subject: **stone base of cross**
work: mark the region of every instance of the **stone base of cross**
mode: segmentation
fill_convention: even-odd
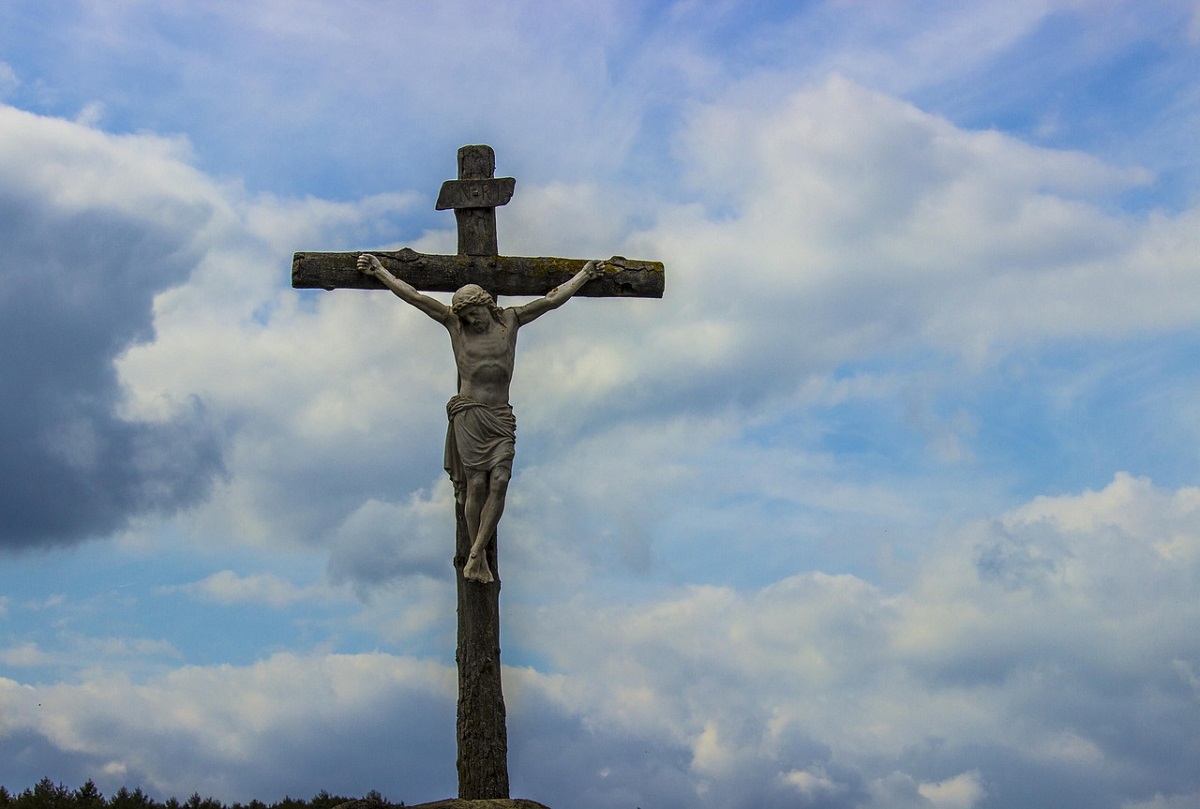
[[[458,151],[459,178],[443,184],[436,208],[454,210],[458,223],[458,255],[427,255],[408,249],[373,253],[389,273],[417,290],[428,292],[453,292],[468,284],[477,284],[496,297],[500,295],[542,296],[573,278],[586,265],[584,260],[543,257],[508,257],[498,255],[495,207],[509,202],[516,184],[513,178],[494,178],[495,158],[490,146],[464,146]],[[457,731],[460,800],[508,799],[507,736],[501,678],[499,630],[499,575],[495,532],[486,548],[487,561],[495,580],[487,585],[465,579],[463,571],[472,543],[462,500],[456,504],[456,546],[454,558],[458,603],[458,646],[456,655],[459,685]],[[297,252],[293,258],[292,283],[294,288],[351,289],[386,289],[376,277],[358,271],[359,252],[327,253]],[[605,263],[603,273],[580,287],[575,295],[596,297],[663,297],[664,264],[615,257]]]

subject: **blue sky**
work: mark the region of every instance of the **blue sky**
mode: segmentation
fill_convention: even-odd
[[[451,491],[440,466],[445,403],[455,384],[449,345],[437,327],[386,293],[292,291],[292,251],[411,248],[452,253],[454,219],[433,204],[462,144],[490,143],[517,193],[498,214],[502,253],[647,258],[668,266],[663,300],[577,299],[523,332],[512,398],[520,424],[515,475],[500,533],[513,795],[584,809],[851,807],[901,809],[1197,809],[1200,805],[1200,379],[1193,362],[1200,349],[1200,5],[1178,2],[434,3],[247,0],[194,3],[9,0],[0,10],[0,437],[0,784],[19,790],[41,779],[242,801],[374,790],[410,805],[455,794]]]

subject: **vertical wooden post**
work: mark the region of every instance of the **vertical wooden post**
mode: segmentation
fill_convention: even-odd
[[[467,800],[509,798],[506,715],[501,682],[499,600],[501,585],[498,566],[496,533],[491,537],[485,553],[495,581],[485,584],[466,580],[462,574],[472,543],[465,519],[463,499],[456,499],[456,551],[454,560],[458,600],[458,646],[456,655],[459,683],[457,731],[459,798]],[[458,152],[459,182],[444,185],[445,193],[456,189],[462,198],[453,205],[457,219],[459,255],[498,255],[498,244],[494,204],[507,202],[512,193],[511,183],[494,180],[495,154],[489,145],[462,146]]]
[[[458,239],[458,254],[463,255],[493,256],[498,254],[498,241],[495,208],[482,205],[478,207],[460,207],[455,209]],[[489,146],[464,146],[458,150],[459,180],[490,180],[494,178],[495,162],[494,152]]]
[[[463,570],[472,542],[466,526],[463,504],[456,503],[456,553],[454,561],[458,601],[458,646],[456,656],[459,686],[457,724],[459,798],[468,800],[509,798],[507,754],[506,713],[502,690],[499,633],[499,595],[501,587],[497,559],[497,542],[495,533],[487,547],[487,560],[495,580],[486,585],[463,578]]]

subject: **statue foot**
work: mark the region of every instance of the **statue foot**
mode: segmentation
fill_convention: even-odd
[[[472,553],[469,557],[463,569],[463,575],[465,579],[486,584],[494,580],[485,556]]]

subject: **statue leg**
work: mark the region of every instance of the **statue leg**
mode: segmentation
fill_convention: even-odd
[[[467,472],[467,478],[465,488],[464,514],[468,531],[474,545],[475,538],[478,534],[481,516],[488,494],[488,473],[484,471],[476,471],[472,470]]]
[[[511,470],[506,466],[499,466],[491,470],[486,481],[486,497],[483,502],[476,525],[472,526],[468,515],[468,529],[472,531],[473,543],[464,571],[465,578],[483,583],[492,581],[493,577],[487,563],[485,550],[488,542],[495,531],[503,512],[507,489],[511,476]],[[469,487],[468,492],[468,502],[472,501]]]

